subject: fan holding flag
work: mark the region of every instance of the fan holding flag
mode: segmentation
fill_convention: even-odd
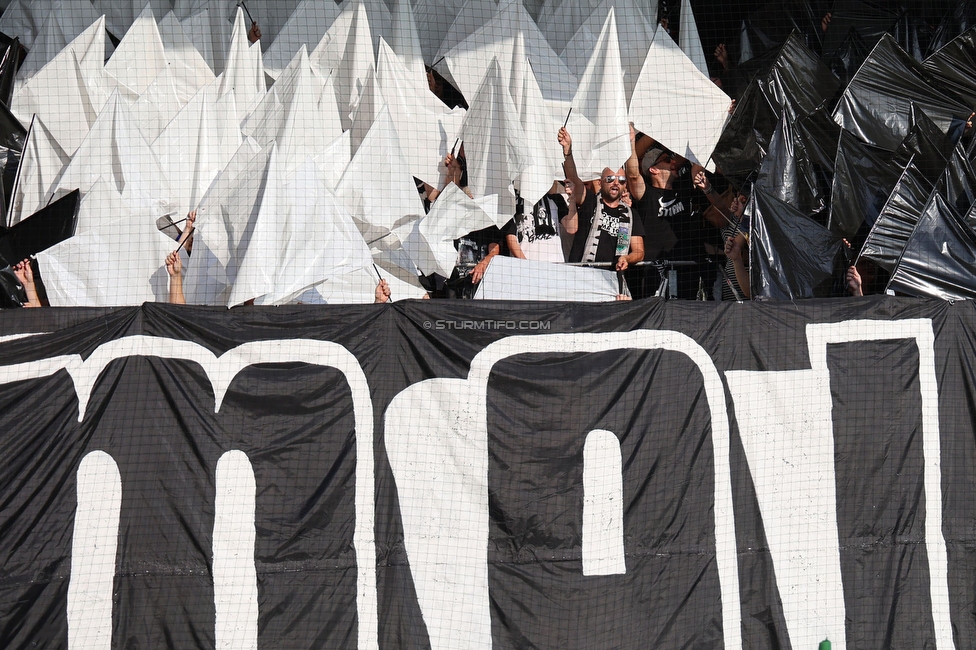
[[[572,197],[578,207],[577,221],[566,223],[567,232],[575,233],[569,262],[614,263],[615,270],[623,272],[631,265],[644,260],[644,229],[641,220],[634,217],[633,211],[621,201],[626,178],[622,168],[615,171],[606,167],[601,174],[601,187],[599,197],[587,190],[579,177],[572,151],[572,138],[564,126],[559,131],[558,140],[563,149],[566,178],[578,189]]]

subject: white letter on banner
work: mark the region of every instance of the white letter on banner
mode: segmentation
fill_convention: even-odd
[[[67,597],[68,650],[110,650],[112,646],[112,618],[114,583],[122,493],[120,472],[113,458],[103,451],[92,451],[83,458],[77,472],[77,501],[71,550],[71,566]]]
[[[710,357],[692,338],[675,331],[638,330],[631,332],[579,333],[508,337],[485,347],[472,361],[468,379],[431,379],[411,385],[396,396],[386,411],[385,441],[400,500],[406,549],[419,601],[434,650],[451,650],[462,646],[471,650],[491,648],[490,599],[488,589],[488,465],[487,388],[492,369],[497,362],[522,354],[584,354],[626,349],[674,351],[686,355],[700,370],[711,417],[714,464],[714,523],[725,649],[742,649],[738,572],[729,457],[729,433],[723,385]]]
[[[587,434],[583,452],[583,492],[584,496],[582,524],[582,571],[584,576],[622,574],[626,573],[625,553],[623,535],[623,483],[620,445],[616,435],[609,431],[597,429]]]
[[[807,339],[812,369],[796,371],[729,371],[727,376],[743,445],[756,490],[792,646],[809,648],[828,636],[837,650],[846,648],[845,607],[839,551],[832,409],[827,345],[861,341],[915,339],[919,355],[919,381],[921,394],[926,514],[925,529],[930,578],[929,586],[937,649],[953,648],[949,615],[946,544],[942,532],[942,510],[938,395],[934,359],[934,336],[929,319],[894,321],[847,321],[836,324],[807,324]]]
[[[726,373],[743,446],[755,488],[791,643],[794,648],[815,648],[826,637],[832,641],[834,650],[845,650],[845,612],[836,509],[836,490],[829,379],[815,370],[779,371],[731,371]]]
[[[870,341],[914,339],[918,351],[919,365],[918,371],[921,405],[922,444],[924,463],[923,487],[925,496],[925,545],[929,567],[929,585],[933,624],[937,650],[947,650],[954,647],[950,614],[947,549],[942,527],[941,441],[939,423],[938,401],[939,397],[935,364],[934,335],[931,319],[906,319],[894,321],[854,320],[828,324],[808,324],[806,333],[812,368],[829,379],[827,363],[827,346],[831,344]]]
[[[219,357],[203,346],[189,341],[138,335],[112,340],[97,347],[86,360],[73,354],[0,367],[0,384],[51,376],[63,368],[71,376],[78,399],[79,422],[83,422],[91,394],[98,379],[108,364],[117,359],[134,356],[187,360],[200,365],[213,385],[215,397],[215,412],[219,412],[225,394],[236,375],[246,366],[268,363],[303,363],[335,368],[344,375],[352,396],[356,435],[355,506],[356,518],[354,536],[357,570],[357,614],[358,628],[357,647],[370,650],[378,647],[378,618],[376,580],[373,420],[373,407],[365,374],[355,357],[344,347],[336,343],[310,339],[263,340],[246,343],[227,351]],[[256,619],[246,625],[257,625]]]
[[[217,649],[236,650],[256,650],[258,646],[258,593],[254,554],[256,534],[255,521],[256,484],[251,464],[244,451],[233,450],[224,453],[218,461],[215,474],[215,515],[212,541],[215,613],[215,645]]]

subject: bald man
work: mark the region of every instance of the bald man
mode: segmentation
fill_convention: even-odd
[[[566,177],[579,191],[574,192],[572,199],[578,207],[576,223],[565,223],[567,232],[575,234],[568,262],[613,263],[616,271],[624,271],[631,265],[644,260],[644,227],[641,219],[635,215],[631,208],[621,201],[627,178],[623,169],[605,168],[601,174],[599,195],[587,190],[578,174],[573,156],[571,136],[565,128],[560,128],[558,140],[563,149]]]

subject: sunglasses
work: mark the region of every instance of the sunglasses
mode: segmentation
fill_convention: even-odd
[[[609,175],[603,178],[603,182],[609,184],[616,181],[620,184],[624,184],[626,181],[626,176],[621,176]]]

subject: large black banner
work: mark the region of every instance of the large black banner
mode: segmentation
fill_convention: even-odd
[[[972,305],[881,297],[791,304],[660,302],[569,304],[417,301],[392,305],[219,309],[149,304],[131,309],[23,310],[0,313],[0,648],[814,648],[827,637],[835,648],[976,648],[976,311]]]

